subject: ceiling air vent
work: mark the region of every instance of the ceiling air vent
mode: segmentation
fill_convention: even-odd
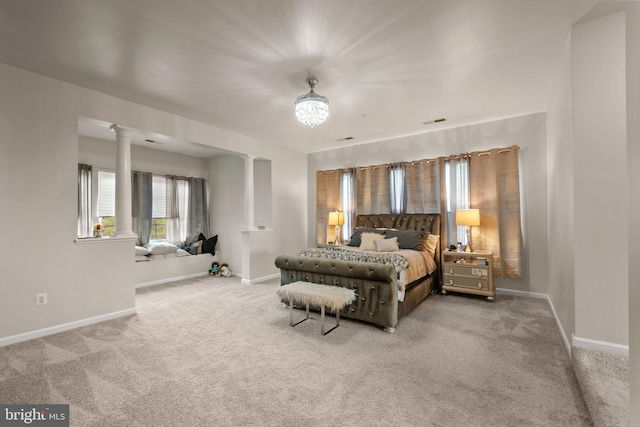
[[[424,122],[423,121],[423,125],[429,125],[446,121],[446,119],[445,118],[441,118],[439,119],[431,120]]]
[[[353,137],[347,137],[343,138],[336,140],[340,142],[351,140],[352,140],[355,138]]]

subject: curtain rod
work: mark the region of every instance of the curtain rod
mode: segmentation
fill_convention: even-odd
[[[497,154],[501,154],[512,151],[513,149],[517,150],[521,149],[517,144],[509,147],[497,149],[492,149],[488,151],[469,153],[461,153],[456,155],[444,156],[432,159],[409,161],[405,161],[381,165],[361,166],[363,167],[345,168],[332,170],[316,171],[317,174],[330,173],[341,171],[348,171],[353,169],[366,170],[370,168],[373,169],[384,167],[388,168],[396,164],[413,165],[418,165],[426,162],[427,165],[432,164],[437,164],[442,159],[451,159],[458,160],[472,157],[474,153],[478,156],[490,155],[493,150],[497,150]]]

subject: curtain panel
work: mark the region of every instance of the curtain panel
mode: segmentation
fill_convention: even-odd
[[[132,174],[132,226],[133,230],[138,236],[137,245],[143,245],[149,242],[151,231],[153,198],[152,189],[152,174],[135,171]]]
[[[165,189],[166,193],[166,229],[167,239],[171,242],[185,244],[189,236],[187,229],[188,225],[187,211],[189,202],[188,179],[174,176],[166,176],[166,185]]]
[[[356,212],[366,214],[387,214],[391,213],[391,201],[389,165],[377,165],[373,166],[356,168]]]
[[[77,234],[79,238],[91,237],[93,232],[92,201],[92,166],[87,164],[78,164],[78,211]]]
[[[206,179],[196,178],[188,178],[189,196],[189,211],[186,229],[187,236],[192,237],[196,237],[201,233],[208,238],[209,236],[208,194],[207,183]]]
[[[492,252],[494,257],[494,277],[522,278],[522,255],[523,245],[521,223],[518,146],[513,146],[505,149],[493,149],[481,152],[471,153],[470,162],[470,201],[471,207],[480,209],[481,226],[472,228],[472,239],[475,245],[485,251]]]
[[[340,184],[341,174],[341,170],[330,170],[326,171],[316,171],[316,243],[321,244],[325,244],[329,241],[333,241],[335,234],[335,227],[329,225],[329,212],[338,210],[342,211],[341,201]]]

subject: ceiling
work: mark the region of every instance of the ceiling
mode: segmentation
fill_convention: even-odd
[[[0,0],[0,62],[308,153],[547,110],[546,106],[571,25],[585,15],[597,2],[581,0],[286,0],[65,0],[31,1]],[[309,91],[304,79],[309,73],[320,79],[316,92],[330,98],[330,119],[313,129],[298,123],[293,112],[294,98]],[[445,122],[425,126],[422,122],[446,117]]]

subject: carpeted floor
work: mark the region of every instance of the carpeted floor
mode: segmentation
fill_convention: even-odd
[[[431,296],[399,324],[395,334],[388,334],[375,327],[344,319],[340,327],[324,337],[319,334],[319,320],[307,321],[291,329],[287,311],[276,296],[277,283],[243,285],[235,278],[205,277],[137,290],[138,314],[26,342],[0,348],[0,403],[69,403],[73,426],[298,426],[592,426],[589,415],[546,300],[499,295],[493,304],[481,299],[455,295]]]
[[[593,422],[596,427],[624,427],[629,425],[629,360],[627,356],[623,356],[592,349],[573,347],[572,352],[573,364],[575,373]]]

